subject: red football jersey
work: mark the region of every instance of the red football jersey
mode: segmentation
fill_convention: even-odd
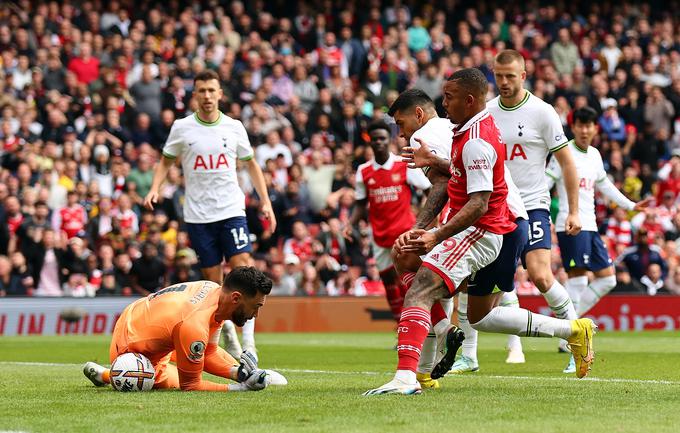
[[[482,191],[492,191],[489,201],[487,212],[475,223],[476,227],[501,235],[512,231],[517,226],[512,222],[507,202],[507,187],[504,174],[505,148],[498,129],[491,115],[485,109],[468,121],[465,125],[454,129],[450,168],[451,176],[448,186],[449,200],[451,209],[449,219],[454,215],[459,212],[469,199],[469,194]]]
[[[81,205],[77,205],[72,208],[65,207],[58,210],[58,215],[60,222],[58,226],[60,230],[65,231],[69,239],[79,235],[80,232],[84,230],[87,219],[86,211]]]
[[[410,204],[412,196],[407,177],[407,164],[391,155],[384,165],[379,165],[373,160],[361,165],[357,173],[357,200],[368,199],[368,206],[369,222],[371,226],[375,243],[379,246],[386,248],[391,248],[398,236],[411,229],[416,220]]]

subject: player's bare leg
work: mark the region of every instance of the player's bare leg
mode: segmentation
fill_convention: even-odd
[[[254,335],[255,325],[255,318],[248,320],[242,328],[242,345],[243,349],[251,351],[252,353],[256,353],[255,339]],[[251,266],[255,264],[250,253],[243,253],[229,257],[229,265],[231,269],[241,266]]]
[[[416,378],[416,371],[423,344],[430,330],[431,323],[430,312],[433,304],[449,294],[442,279],[429,269],[422,267],[417,272],[413,285],[407,293],[397,331],[398,335],[398,343],[397,350],[399,359],[396,373],[393,380],[378,388],[368,391],[363,395],[399,394],[410,395],[421,393],[421,386]]]
[[[543,295],[555,316],[562,319],[573,320],[578,318],[572,302],[566,289],[554,278],[551,268],[551,251],[547,249],[535,249],[526,253],[526,261],[529,278]]]
[[[431,374],[434,366],[441,361],[446,352],[446,337],[452,326],[450,320],[453,308],[453,297],[442,298],[438,303],[433,304],[431,311],[432,326],[423,345],[416,373],[417,379],[423,388],[440,388],[438,380],[432,378]],[[402,283],[404,297],[413,283],[417,271],[423,262],[418,255],[410,253],[399,253],[393,247],[391,256]],[[438,335],[435,329],[439,331]]]

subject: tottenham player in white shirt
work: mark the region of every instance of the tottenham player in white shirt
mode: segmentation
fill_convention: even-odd
[[[557,317],[572,320],[578,318],[567,291],[553,276],[551,266],[550,196],[544,173],[548,153],[553,153],[563,172],[568,202],[568,214],[565,221],[565,234],[577,235],[581,228],[578,207],[578,182],[575,165],[571,153],[567,148],[567,140],[555,109],[523,88],[526,75],[524,59],[520,53],[514,50],[504,50],[497,55],[494,62],[494,75],[500,95],[487,103],[487,108],[494,118],[506,147],[506,164],[520,192],[529,216],[529,236],[523,252],[523,261],[531,280],[538,288]]]
[[[418,89],[409,89],[400,94],[389,109],[388,114],[393,117],[399,129],[400,136],[406,140],[411,148],[419,147],[417,139],[429,144],[431,152],[440,158],[448,160],[450,158],[453,135],[453,126],[449,120],[438,117],[433,101],[426,93]],[[428,193],[427,200],[420,210],[413,229],[426,229],[436,222],[437,217],[448,202],[448,193],[447,188],[449,176],[423,166],[423,171],[432,185]],[[424,342],[417,370],[417,378],[423,388],[439,388],[439,382],[431,378],[432,369],[443,355],[437,356],[437,349],[444,350],[446,345],[442,340],[439,344],[433,327]],[[399,245],[404,243],[402,234],[402,241],[397,240],[392,252],[392,258],[396,269],[405,285],[410,285],[421,262],[417,255],[411,254],[401,254]],[[443,298],[440,302],[446,315],[440,326],[439,340],[445,339],[451,326],[450,319],[453,308],[453,298]],[[408,155],[402,154],[405,160],[410,160]],[[437,325],[436,321],[433,317],[433,325]]]
[[[597,111],[587,106],[574,111],[572,130],[576,138],[567,147],[575,160],[579,182],[579,212],[583,230],[577,236],[570,236],[565,234],[565,223],[568,213],[568,207],[565,200],[566,190],[560,165],[552,158],[545,171],[549,188],[556,184],[559,200],[559,212],[555,223],[563,265],[569,277],[566,287],[579,317],[585,314],[604,296],[615,287],[616,282],[614,266],[606,248],[598,233],[595,212],[594,194],[596,189],[610,200],[626,210],[643,210],[649,203],[650,197],[637,203],[631,201],[624,196],[607,177],[599,151],[590,145],[597,132]],[[574,373],[575,367],[573,360],[563,372]],[[587,271],[593,272],[595,279],[588,285]]]
[[[420,146],[421,142],[425,143],[430,152],[440,158],[448,161],[450,157],[454,126],[449,119],[438,118],[433,101],[425,93],[418,89],[411,89],[402,93],[391,106],[388,114],[394,117],[395,123],[399,126],[401,136],[409,142],[409,146],[404,148],[402,157],[413,162],[413,154]],[[430,191],[426,202],[420,211],[414,229],[426,229],[444,209],[444,214],[449,210],[444,208],[448,201],[447,185],[450,175],[428,167],[422,167],[433,186]],[[423,387],[427,387],[426,380],[421,380],[426,372],[431,372],[434,365],[438,364],[446,350],[444,340],[449,329],[438,329],[437,359],[433,358],[434,336],[430,334],[424,345],[418,368],[418,377]],[[394,249],[394,263],[400,272],[408,271],[415,272],[422,262],[412,255],[400,253],[402,247],[407,243],[408,231],[398,239]],[[526,236],[526,229],[518,219],[523,219],[525,225],[528,218],[518,191],[506,169],[506,182],[508,186],[508,202],[510,209],[518,218],[517,225],[522,225],[521,229]],[[493,284],[506,290],[513,291],[514,268],[512,274],[501,272],[477,273],[481,276],[495,274]],[[466,334],[462,345],[463,351],[463,358],[467,357],[476,361],[476,331],[468,325],[470,337]],[[459,293],[459,304],[463,298],[465,304],[459,311],[459,320],[462,315],[467,319],[467,293]],[[509,334],[509,346],[517,348],[522,353],[520,337]],[[450,299],[441,300],[450,318]],[[518,302],[507,303],[503,300],[501,306],[519,307]],[[508,252],[500,252],[501,256],[514,255]],[[447,214],[439,220],[445,223]],[[479,281],[483,286],[487,281]]]
[[[186,185],[184,208],[184,217],[193,248],[198,252],[203,277],[219,284],[223,282],[222,261],[226,257],[231,268],[252,265],[250,236],[245,217],[245,197],[238,183],[236,168],[237,158],[245,163],[262,205],[262,213],[271,223],[273,231],[277,227],[262,171],[253,157],[253,151],[246,131],[242,123],[221,113],[217,104],[223,95],[218,76],[214,71],[207,70],[195,76],[193,94],[198,105],[198,112],[174,122],[164,148],[160,164],[156,167],[151,188],[143,203],[151,210],[158,200],[160,188],[167,175],[169,168],[180,158]],[[229,344],[228,350],[235,356],[240,356],[241,349],[233,323],[225,325],[225,337]],[[243,328],[243,341],[245,348],[254,351],[254,320],[249,320]]]

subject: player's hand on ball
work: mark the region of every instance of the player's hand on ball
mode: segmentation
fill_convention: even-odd
[[[261,369],[257,369],[251,373],[251,374],[245,381],[243,384],[251,391],[259,391],[265,389],[269,384],[269,378],[266,371]]]
[[[248,350],[244,350],[240,357],[240,365],[238,369],[237,376],[238,382],[243,382],[247,380],[254,371],[258,369],[258,359],[256,355]]]

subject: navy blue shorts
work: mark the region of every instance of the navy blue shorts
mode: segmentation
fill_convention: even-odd
[[[522,263],[526,269],[525,255],[530,251],[538,249],[551,249],[551,225],[550,214],[548,210],[540,209],[535,209],[527,212],[529,217],[529,227],[528,236],[526,240],[525,245],[521,254]]]
[[[223,258],[227,260],[232,256],[243,253],[249,253],[253,250],[250,241],[250,235],[245,217],[239,216],[215,222],[200,224],[186,223],[188,234],[191,241],[192,247],[198,254],[201,268],[208,268],[222,263]]]
[[[612,266],[612,261],[602,240],[598,232],[591,231],[582,231],[574,236],[567,235],[564,231],[557,233],[561,256],[564,268],[568,271],[574,268],[580,268],[589,270],[595,272]]]
[[[484,268],[471,275],[468,279],[468,294],[474,296],[485,296],[499,291],[510,292],[514,289],[514,277],[516,269],[528,235],[528,231],[529,223],[523,219],[517,219],[515,222],[517,226],[513,232],[508,233],[503,236],[503,245],[496,260]]]

